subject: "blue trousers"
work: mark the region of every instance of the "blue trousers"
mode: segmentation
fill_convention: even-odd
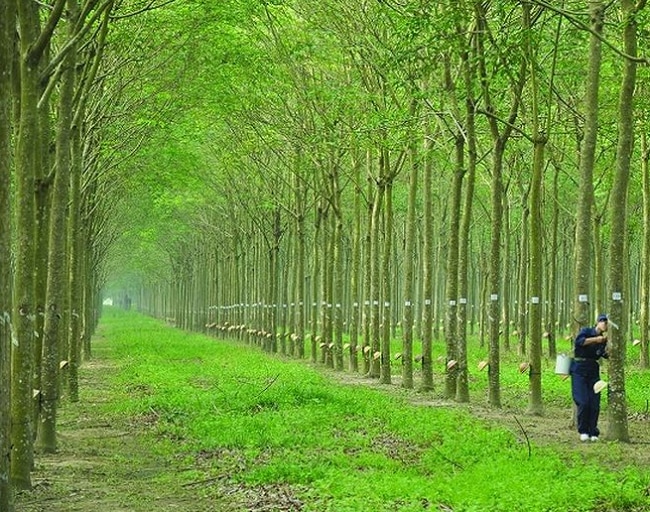
[[[593,389],[594,384],[600,379],[599,366],[596,361],[573,361],[571,365],[570,372],[572,383],[572,396],[577,408],[577,429],[580,434],[587,434],[590,436],[599,436],[599,430],[597,426],[600,412],[600,403],[601,397],[599,393],[595,393]]]

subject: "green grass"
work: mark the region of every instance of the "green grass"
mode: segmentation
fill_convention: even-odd
[[[605,470],[591,459],[550,447],[536,447],[531,458],[526,447],[510,430],[493,427],[472,417],[467,408],[415,407],[396,394],[363,387],[338,385],[303,361],[289,361],[262,353],[259,349],[176,330],[154,320],[108,308],[101,327],[110,348],[110,357],[120,369],[113,385],[119,391],[107,406],[114,415],[130,418],[131,424],[151,430],[151,449],[185,470],[174,477],[186,484],[213,477],[247,489],[279,484],[288,485],[307,511],[407,511],[436,510],[442,505],[457,511],[633,511],[650,507],[646,491],[650,476],[646,468],[620,467],[615,471]],[[504,402],[511,407],[526,406],[527,378],[518,372],[514,355],[503,365]],[[545,399],[570,407],[569,383],[556,377],[550,360],[544,371]],[[471,377],[473,400],[484,401],[486,375],[475,368],[482,355],[477,348],[473,353]],[[644,405],[640,390],[632,402]]]

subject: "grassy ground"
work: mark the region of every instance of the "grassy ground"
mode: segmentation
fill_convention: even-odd
[[[59,454],[37,456],[33,491],[17,496],[17,512],[57,511],[177,511],[190,512],[213,511],[479,511],[640,511],[650,509],[650,461],[646,452],[650,429],[643,405],[650,378],[639,372],[631,374],[632,413],[630,423],[633,443],[577,443],[575,432],[569,428],[571,412],[568,383],[553,376],[549,361],[544,378],[547,409],[543,417],[525,416],[527,380],[516,369],[516,358],[504,367],[504,407],[496,412],[484,406],[486,375],[476,370],[471,375],[472,403],[463,406],[443,401],[436,393],[424,394],[379,384],[360,377],[266,355],[256,349],[178,331],[137,315],[108,310],[94,343],[95,358],[83,366],[81,402],[74,404],[61,402]]]

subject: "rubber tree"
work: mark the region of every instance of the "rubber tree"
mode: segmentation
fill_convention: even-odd
[[[56,452],[56,419],[60,385],[59,381],[61,350],[66,345],[62,339],[68,331],[62,328],[62,318],[69,318],[65,313],[68,304],[67,241],[67,226],[70,176],[73,165],[73,134],[81,116],[75,115],[74,100],[81,90],[77,88],[77,41],[87,28],[85,16],[89,15],[91,8],[87,3],[81,6],[74,0],[68,0],[66,23],[67,28],[62,53],[53,57],[53,62],[59,60],[62,70],[59,76],[60,85],[59,89],[55,147],[56,153],[55,160],[56,164],[52,194],[50,201],[48,255],[45,262],[47,282],[45,317],[42,341],[42,362],[40,374],[40,404],[42,409],[39,419],[37,432],[39,447],[46,452]],[[97,63],[101,52],[97,52],[95,62]],[[110,6],[110,2],[103,7]],[[104,32],[107,25],[105,21]],[[95,66],[87,66],[91,69]]]
[[[10,187],[0,185],[0,391],[0,464],[0,510],[13,511],[13,502],[10,482],[11,422],[11,332],[12,290],[11,257],[11,223],[12,215]],[[15,0],[10,0],[0,4],[0,183],[10,183],[12,164],[11,140],[12,136],[12,109],[13,105],[12,88],[12,72],[14,56],[14,43],[16,12]]]
[[[453,175],[450,186],[450,199],[448,207],[448,225],[446,241],[446,263],[444,301],[445,320],[444,325],[444,333],[446,349],[446,370],[444,394],[446,398],[452,398],[456,396],[457,375],[459,370],[457,329],[458,325],[457,315],[458,305],[458,253],[463,181],[466,173],[465,164],[465,137],[460,120],[460,111],[456,94],[456,85],[453,80],[450,59],[451,55],[445,55],[443,71],[443,89],[450,98],[449,102],[453,120],[449,122],[443,118],[440,122],[452,125],[451,136],[454,142],[454,166]]]
[[[302,171],[303,164],[302,151],[298,149],[296,153],[296,168],[293,176],[295,197],[294,201],[295,235],[295,261],[296,267],[294,276],[295,282],[295,290],[293,299],[295,304],[295,318],[294,322],[295,346],[294,355],[301,359],[305,357],[306,306],[305,291],[306,234],[305,232],[306,202],[305,182]]]
[[[76,74],[75,69],[77,57],[74,43],[62,62],[63,69],[58,103],[56,145],[56,169],[51,204],[47,268],[47,287],[44,330],[43,331],[43,354],[41,392],[41,404],[42,409],[37,430],[39,447],[46,453],[54,453],[57,447],[56,430],[57,407],[59,399],[59,361],[60,335],[63,331],[59,325],[64,311],[67,287],[66,242],[66,224],[69,193],[71,158],[70,147]],[[68,0],[67,5],[69,16],[66,20],[67,32],[70,39],[74,39],[79,13],[79,4],[74,0]]]
[[[648,145],[648,135],[643,128],[640,135],[641,139],[641,158],[642,180],[643,208],[643,234],[642,257],[641,301],[640,308],[640,340],[641,344],[640,349],[640,363],[642,368],[646,369],[650,367],[650,352],[648,331],[650,323],[650,149]],[[647,122],[643,122],[641,126],[647,126]]]
[[[387,187],[381,178],[371,177],[374,187],[372,208],[369,249],[371,257],[370,266],[370,293],[369,297],[371,302],[370,329],[370,367],[368,377],[380,378],[381,338],[380,324],[381,320],[382,302],[380,274],[381,234],[381,215],[384,203],[384,197]],[[382,170],[387,168],[380,159],[370,158],[370,161],[380,160],[379,166]]]
[[[609,342],[610,364],[608,368],[609,379],[608,394],[609,406],[607,438],[625,442],[629,441],[627,406],[625,391],[625,373],[627,330],[627,317],[623,306],[626,272],[627,199],[634,137],[634,94],[636,85],[637,57],[637,15],[645,6],[645,0],[638,2],[627,0],[621,0],[620,4],[623,17],[623,27],[622,39],[625,56],[623,64],[623,73],[619,98],[618,141],[616,152],[616,169],[612,192],[609,214],[611,224],[610,259],[607,285],[611,293],[609,304],[609,315],[620,328],[611,330]]]
[[[477,161],[477,139],[475,121],[476,100],[474,91],[475,87],[476,70],[474,65],[470,60],[470,46],[474,35],[471,31],[467,35],[462,31],[462,23],[458,23],[456,30],[460,44],[461,70],[465,96],[465,108],[464,135],[467,147],[466,184],[460,223],[458,258],[458,304],[457,308],[458,366],[456,389],[456,401],[461,402],[469,402],[469,388],[467,362],[467,334],[469,283],[468,277],[469,271],[469,250]]]
[[[337,154],[330,165],[327,178],[330,201],[333,213],[332,224],[333,222],[332,259],[332,281],[333,287],[332,299],[334,310],[333,326],[334,330],[332,344],[334,369],[343,370],[344,364],[343,341],[344,306],[346,291],[344,284],[344,215],[342,202],[341,168],[341,154]]]
[[[545,161],[544,151],[548,138],[548,133],[540,128],[540,103],[539,80],[533,35],[533,23],[531,17],[531,8],[529,4],[524,4],[522,8],[525,33],[525,48],[526,56],[530,66],[530,91],[532,111],[532,122],[533,164],[530,191],[530,259],[529,280],[530,284],[529,321],[530,349],[529,412],[540,416],[543,412],[542,397],[542,309],[544,303],[542,258],[543,254],[542,239],[542,195],[543,173]],[[545,128],[549,128],[551,123],[547,122]],[[547,119],[551,120],[548,114]]]
[[[482,3],[478,1],[475,5],[477,28],[477,55],[481,88],[483,93],[484,111],[488,123],[492,141],[491,182],[491,229],[489,267],[489,304],[488,308],[489,330],[489,374],[488,385],[489,403],[494,407],[501,407],[500,372],[500,351],[499,347],[500,335],[500,292],[502,288],[501,271],[501,244],[503,217],[503,159],[506,145],[511,136],[519,110],[521,96],[527,73],[525,60],[521,59],[518,70],[514,74],[510,84],[511,92],[510,106],[502,128],[498,118],[494,115],[497,111],[497,106],[493,101],[494,85],[490,80],[486,50],[486,39],[489,32],[487,13]]]
[[[354,189],[353,225],[351,267],[351,278],[350,291],[352,299],[352,307],[350,319],[349,370],[355,373],[359,371],[358,351],[361,347],[360,342],[362,331],[362,296],[361,292],[363,280],[361,261],[362,255],[362,234],[363,210],[362,183],[361,179],[362,164],[359,151],[355,150],[352,154],[353,185]]]
[[[576,334],[582,327],[592,322],[590,316],[592,312],[589,295],[592,278],[592,236],[593,174],[598,128],[598,105],[602,53],[601,44],[604,21],[604,5],[602,1],[589,1],[590,28],[587,75],[585,79],[584,123],[579,168],[580,173],[576,215],[575,242],[574,300],[573,313],[574,324],[573,329]]]
[[[12,352],[12,403],[11,414],[13,419],[11,472],[14,485],[18,489],[30,489],[33,460],[34,427],[33,422],[33,335],[35,327],[35,289],[34,266],[36,230],[35,221],[35,180],[40,162],[35,158],[38,152],[34,151],[41,140],[39,130],[39,109],[41,70],[40,65],[46,48],[57,26],[65,5],[65,0],[57,0],[41,27],[41,8],[38,4],[27,2],[18,2],[18,25],[21,33],[19,50],[20,96],[20,116],[15,149],[16,195],[16,227],[17,235],[16,272],[14,282],[13,322],[17,344]]]
[[[85,2],[82,6],[80,18],[84,25],[78,27],[77,36],[87,32],[97,25],[98,30],[90,39],[90,49],[86,49],[82,57],[85,64],[83,72],[78,78],[72,123],[72,166],[82,167],[81,200],[81,221],[84,226],[84,239],[82,243],[82,288],[80,304],[81,350],[84,359],[88,360],[91,356],[91,337],[94,333],[98,320],[100,305],[100,288],[105,278],[99,276],[106,261],[105,251],[114,243],[117,234],[115,224],[107,230],[112,201],[121,202],[121,198],[112,188],[112,181],[103,172],[104,166],[100,164],[101,145],[97,144],[99,137],[93,127],[95,126],[96,106],[92,100],[98,87],[97,76],[103,67],[106,50],[106,42],[110,27],[110,21],[114,6],[114,0],[106,0],[90,13],[91,3]]]
[[[404,255],[404,264],[403,293],[404,298],[402,328],[403,337],[401,358],[402,362],[402,387],[410,389],[414,387],[413,376],[413,341],[415,312],[415,285],[414,281],[416,230],[417,193],[421,163],[415,136],[412,132],[409,136],[410,141],[409,154],[409,170],[408,203]],[[410,111],[414,114],[417,104],[414,100]]]
[[[424,157],[423,172],[424,231],[423,254],[423,301],[422,324],[422,353],[419,358],[422,374],[420,387],[422,391],[430,391],[434,389],[433,374],[433,332],[434,310],[433,300],[434,286],[434,239],[433,196],[432,190],[433,186],[434,152],[434,135],[431,125],[431,120],[425,115],[424,124],[423,159]]]

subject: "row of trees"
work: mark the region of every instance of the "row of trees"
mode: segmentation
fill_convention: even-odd
[[[196,80],[207,74],[215,79],[207,86],[220,105],[207,98],[200,111],[221,113],[197,131],[201,140],[187,139],[182,130],[198,129],[182,119],[168,131],[182,144],[174,152],[192,168],[150,206],[162,214],[143,220],[138,238],[142,254],[129,256],[148,265],[130,275],[132,293],[143,310],[170,319],[183,328],[215,327],[260,338],[269,350],[285,350],[301,357],[306,344],[312,356],[342,369],[344,349],[356,371],[358,347],[366,355],[362,372],[391,383],[390,342],[398,322],[402,339],[402,383],[413,387],[413,339],[421,339],[422,389],[433,388],[431,348],[441,323],[447,358],[445,395],[468,401],[467,336],[475,320],[489,347],[489,403],[500,407],[500,351],[516,332],[518,348],[530,360],[530,413],[542,414],[541,375],[543,340],[553,355],[557,336],[591,323],[597,311],[607,311],[618,328],[611,333],[609,437],[628,440],[624,369],[632,322],[640,322],[642,365],[648,366],[648,209],[645,137],[645,74],[638,79],[637,37],[645,25],[645,3],[566,2],[561,8],[541,1],[374,4],[332,1],[269,5],[247,30],[254,44],[236,57],[226,51],[217,66],[207,61]],[[148,154],[143,165],[164,166],[165,157]],[[223,70],[224,64],[238,68],[237,80]]]
[[[192,50],[191,40],[170,31],[158,33],[151,24],[152,14],[171,2],[166,1],[76,0],[26,1],[4,0],[0,6],[0,510],[12,512],[14,490],[30,489],[35,450],[49,453],[57,450],[57,408],[63,394],[73,403],[79,399],[78,369],[83,357],[90,357],[90,339],[97,324],[102,287],[106,279],[109,254],[131,214],[125,204],[131,173],[126,163],[166,116],[177,107],[168,97],[174,81],[178,82],[188,64],[184,54]],[[177,23],[181,26],[184,19],[179,13]]]

